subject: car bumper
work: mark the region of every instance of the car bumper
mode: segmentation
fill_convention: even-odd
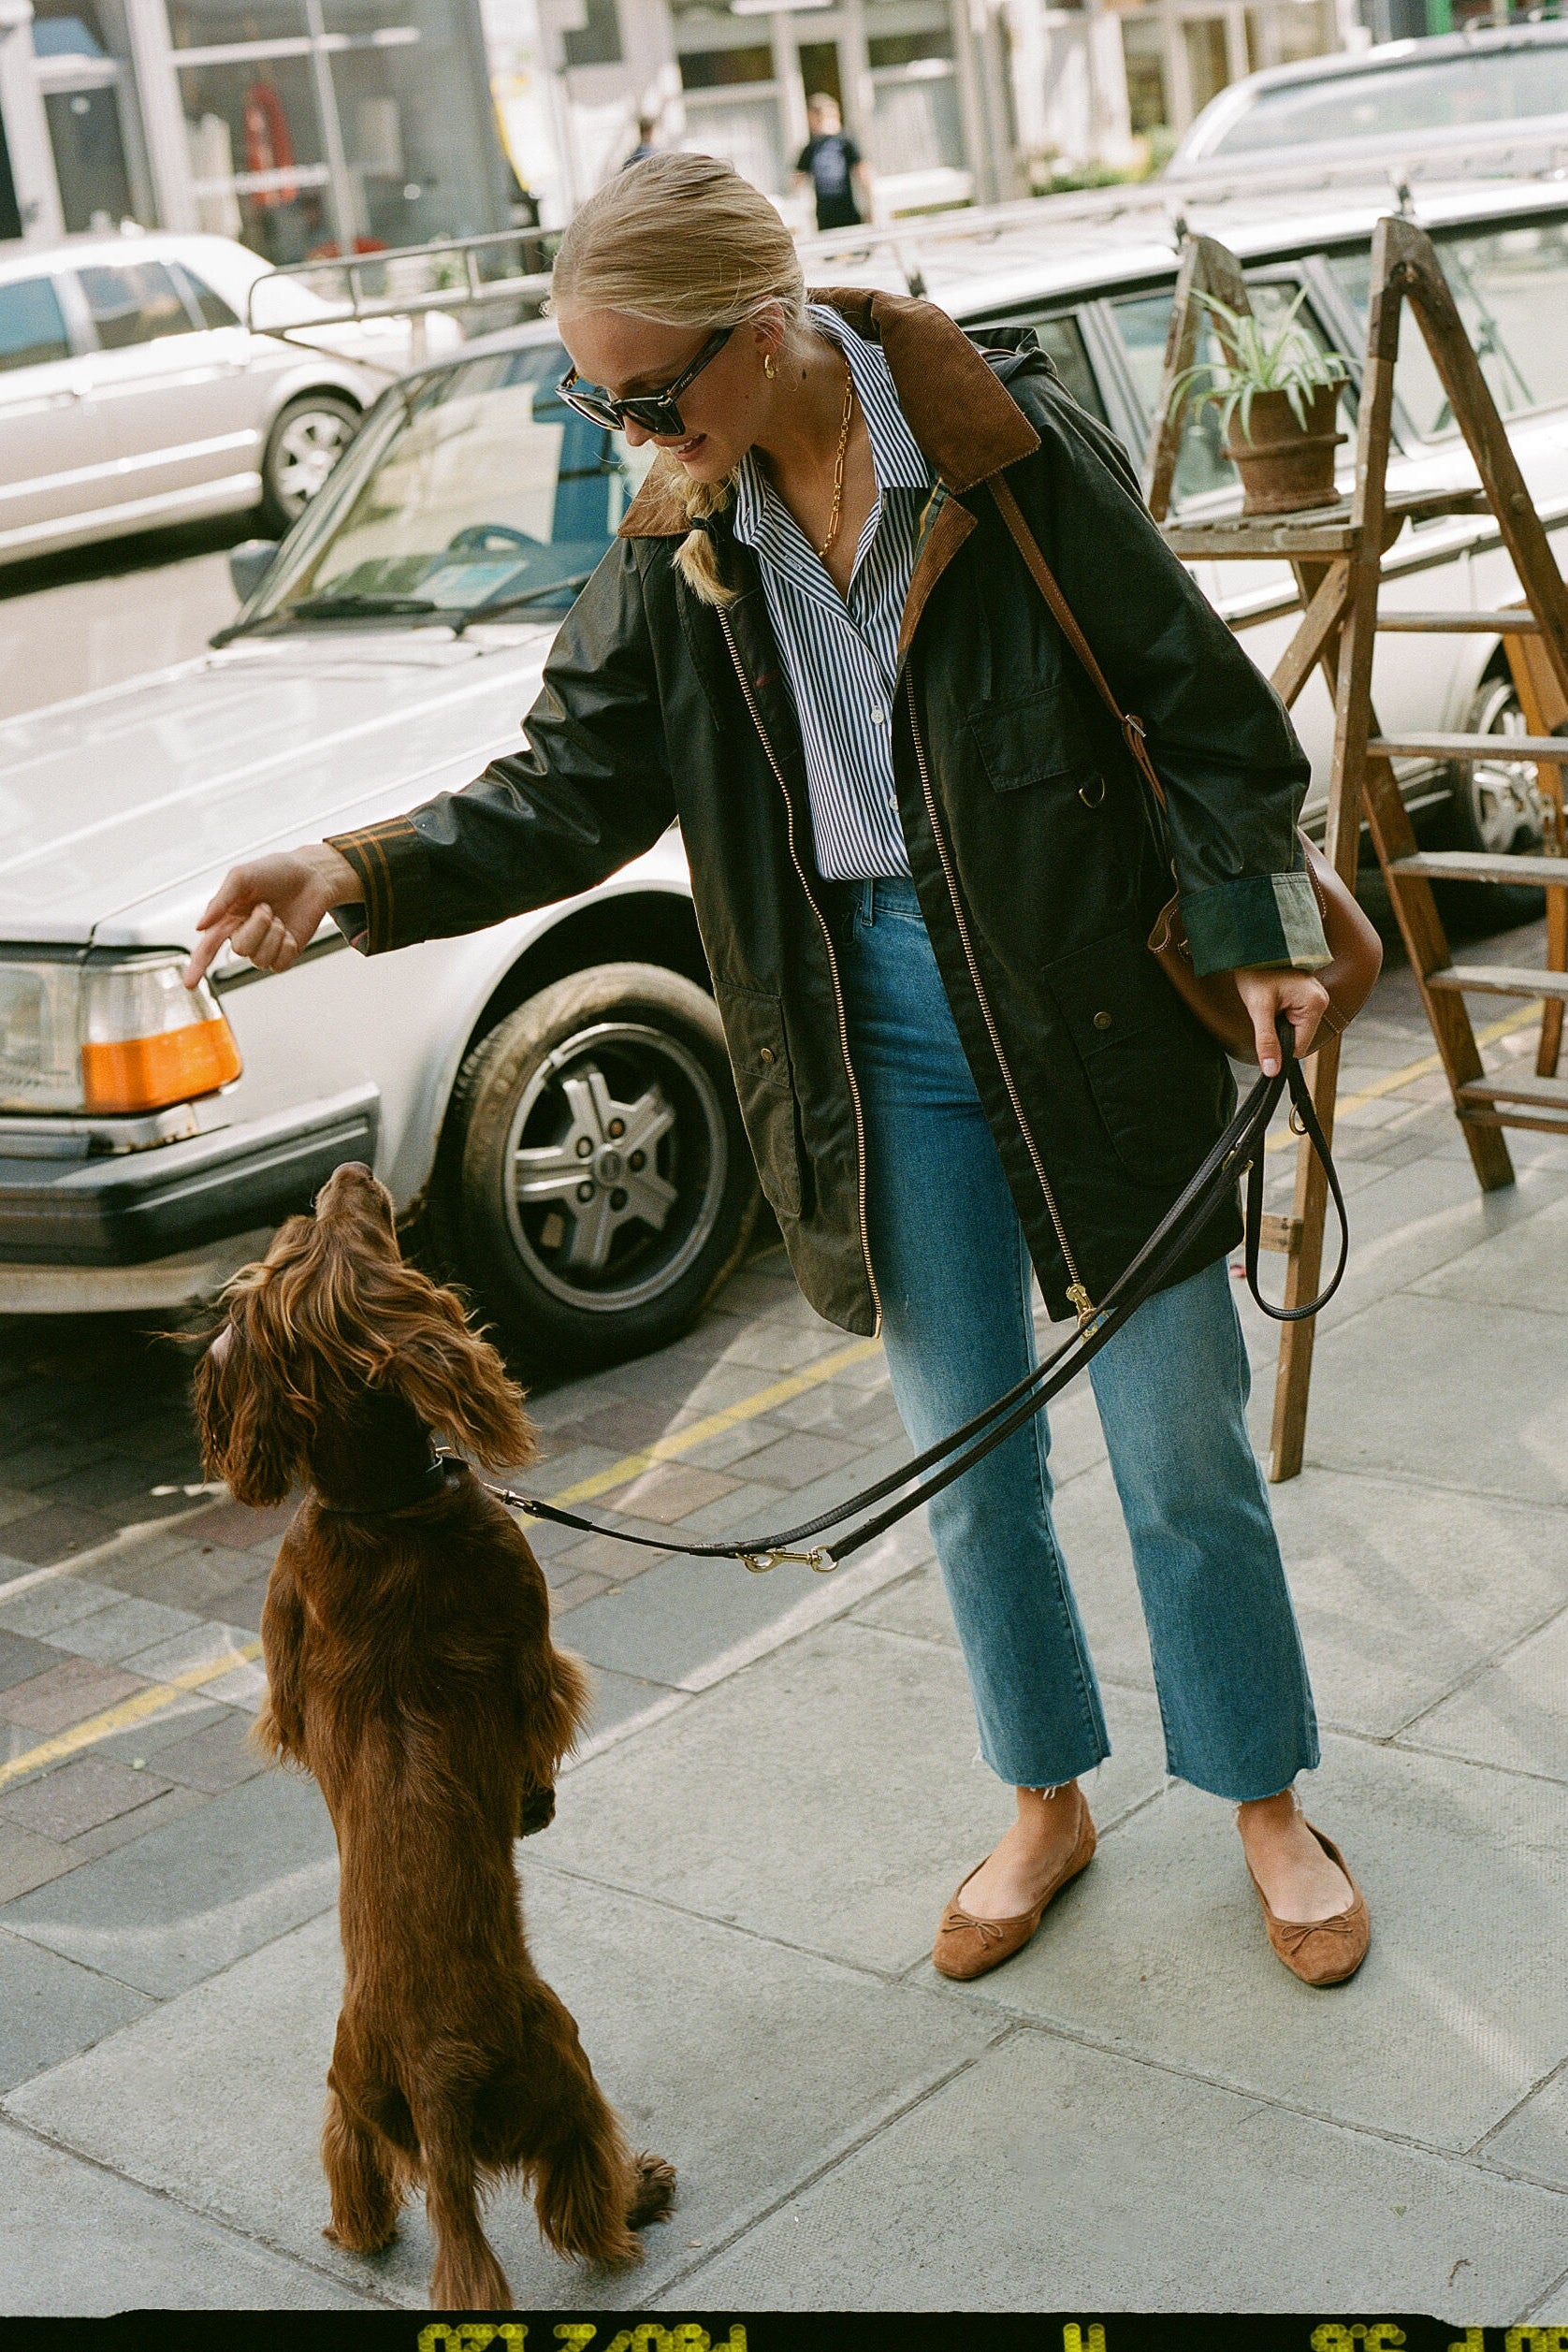
[[[350,1159],[373,1165],[379,1124],[379,1090],[370,1083],[324,1101],[152,1148],[89,1156],[22,1155],[0,1135],[0,1310],[44,1312],[107,1309],[118,1304],[170,1304],[219,1284],[254,1251],[256,1240],[290,1213],[305,1209],[332,1169]]]

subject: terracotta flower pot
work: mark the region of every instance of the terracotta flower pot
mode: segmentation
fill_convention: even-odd
[[[1298,423],[1285,391],[1256,392],[1252,401],[1245,438],[1241,436],[1240,408],[1232,416],[1225,451],[1240,470],[1243,487],[1243,515],[1281,514],[1327,505],[1335,501],[1334,451],[1347,437],[1334,429],[1340,385],[1333,384],[1315,387],[1308,398],[1306,428]]]

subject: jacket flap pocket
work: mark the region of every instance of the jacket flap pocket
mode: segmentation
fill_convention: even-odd
[[[740,1109],[763,1190],[777,1214],[798,1219],[804,1207],[795,1100],[780,997],[716,980],[715,993],[723,1024]]]
[[[789,1093],[791,1085],[781,997],[717,981],[715,992],[736,1079],[745,1078]]]
[[[1077,704],[1066,682],[1057,682],[1017,700],[989,708],[969,719],[969,730],[994,789],[1003,792],[1055,777],[1076,780],[1095,766],[1095,755]]]

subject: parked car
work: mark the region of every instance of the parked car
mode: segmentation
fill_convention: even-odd
[[[1257,72],[1228,85],[1200,111],[1170,156],[1165,177],[1181,181],[1251,161],[1286,160],[1302,170],[1329,166],[1343,160],[1397,165],[1419,155],[1430,166],[1463,153],[1481,163],[1488,152],[1511,149],[1541,167],[1568,161],[1568,23],[1521,23],[1386,43],[1363,51],[1331,54]]]
[[[654,1345],[680,1329],[743,1250],[757,1199],[676,834],[582,898],[368,965],[327,925],[287,976],[260,975],[225,952],[210,991],[188,999],[177,978],[201,907],[227,866],[267,849],[372,821],[465,782],[516,736],[561,613],[603,549],[646,461],[556,398],[564,353],[543,323],[488,338],[415,373],[378,402],[322,492],[279,546],[235,550],[250,592],[225,642],[183,667],[10,720],[0,741],[0,1310],[165,1308],[210,1290],[344,1157],[368,1159],[501,1320],[549,1366],[586,1366]],[[1075,396],[1140,449],[1158,372],[1176,260],[1169,227],[1142,213],[1078,229],[1048,208],[900,240],[937,298],[966,321],[1031,321]],[[1568,515],[1568,365],[1558,347],[1568,264],[1568,191],[1471,191],[1448,200],[1437,234],[1473,326],[1485,307],[1488,365],[1531,482],[1557,524]],[[1260,305],[1306,290],[1317,332],[1354,350],[1374,206],[1328,214],[1298,207],[1270,220],[1205,219],[1243,254]],[[1505,738],[1514,710],[1493,641],[1390,638],[1375,673],[1388,726],[1446,730],[1476,710]],[[1490,525],[1457,517],[1405,535],[1389,553],[1390,597],[1429,606],[1505,602],[1513,584]],[[1530,845],[1534,789],[1501,748],[1474,799],[1444,771],[1412,766],[1401,780],[1420,826]],[[1400,373],[1401,470],[1409,480],[1459,478],[1465,467],[1412,333]],[[1237,568],[1203,582],[1266,664],[1288,633],[1284,578]],[[1212,512],[1238,496],[1213,442],[1200,428],[1183,449],[1178,501]],[[1322,698],[1299,704],[1320,815],[1330,725]],[[872,238],[834,274],[886,269],[886,244]]]
[[[256,509],[266,528],[281,533],[317,491],[366,408],[410,362],[410,327],[404,320],[315,327],[329,304],[300,280],[278,280],[279,298],[261,317],[289,333],[254,332],[246,322],[253,291],[269,267],[243,245],[217,236],[159,234],[76,237],[52,247],[14,249],[0,263],[0,563],[181,519]],[[454,322],[437,314],[427,326],[429,350],[449,349],[462,339]]]

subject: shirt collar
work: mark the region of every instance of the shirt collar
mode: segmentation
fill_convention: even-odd
[[[892,488],[930,490],[934,471],[914,439],[898,400],[888,362],[880,348],[863,338],[832,309],[813,303],[806,312],[812,325],[843,351],[867,427],[879,498]],[[773,495],[762,470],[749,451],[737,469],[733,525],[735,537],[744,544],[757,547],[765,532],[764,512]]]

